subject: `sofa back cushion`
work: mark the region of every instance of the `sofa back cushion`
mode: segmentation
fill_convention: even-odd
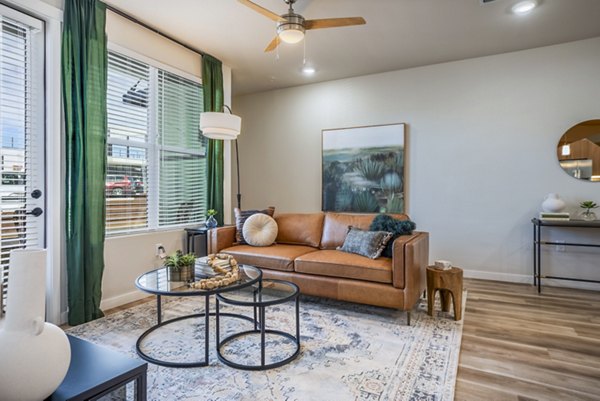
[[[377,214],[363,214],[341,213],[328,212],[325,215],[320,246],[321,249],[335,249],[343,245],[345,239],[348,232],[348,227],[351,226],[368,231],[372,221]],[[394,218],[403,220],[408,219],[408,216],[404,214],[389,214]]]
[[[276,239],[276,243],[285,244],[304,245],[318,248],[320,242],[323,229],[323,225],[324,213],[284,213],[275,215],[275,219],[278,226],[278,234]]]

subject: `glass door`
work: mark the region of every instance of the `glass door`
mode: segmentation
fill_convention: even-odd
[[[17,249],[45,247],[45,135],[44,124],[45,120],[44,95],[44,22],[9,7],[0,4],[0,175],[0,282],[2,289],[2,306],[8,297],[7,286],[10,279],[9,262],[10,251]]]

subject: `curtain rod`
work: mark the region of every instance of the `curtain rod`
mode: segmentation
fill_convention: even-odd
[[[143,22],[119,9],[112,6],[106,3],[104,3],[107,9],[116,14],[151,31],[177,44],[191,51],[203,56],[207,55],[210,56],[210,55],[176,39],[173,37]]]

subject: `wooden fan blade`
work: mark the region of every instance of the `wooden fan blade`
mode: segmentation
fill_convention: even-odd
[[[265,8],[251,1],[247,0],[237,0],[244,5],[265,16],[277,22],[285,22],[288,21],[284,18]]]
[[[265,49],[264,52],[269,52],[274,50],[280,44],[280,40],[279,36],[276,36],[269,44]]]
[[[305,20],[304,26],[306,30],[328,28],[348,26],[359,25],[363,25],[367,22],[361,17],[348,17],[346,18],[335,18],[325,19]]]

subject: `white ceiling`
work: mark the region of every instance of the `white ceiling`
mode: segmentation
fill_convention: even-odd
[[[600,0],[538,0],[541,5],[528,15],[518,16],[510,13],[510,8],[517,0],[499,0],[483,6],[479,0],[297,0],[296,11],[308,19],[355,16],[363,16],[368,24],[361,26],[316,30],[306,33],[306,62],[318,70],[314,76],[306,77],[301,74],[304,49],[303,43],[294,45],[284,44],[280,46],[278,60],[276,53],[263,53],[264,48],[275,36],[275,23],[234,0],[107,0],[106,2],[179,39],[220,59],[233,69],[233,92],[237,95],[316,82],[514,51],[600,36]],[[287,7],[282,0],[254,0],[258,4],[282,15]]]

